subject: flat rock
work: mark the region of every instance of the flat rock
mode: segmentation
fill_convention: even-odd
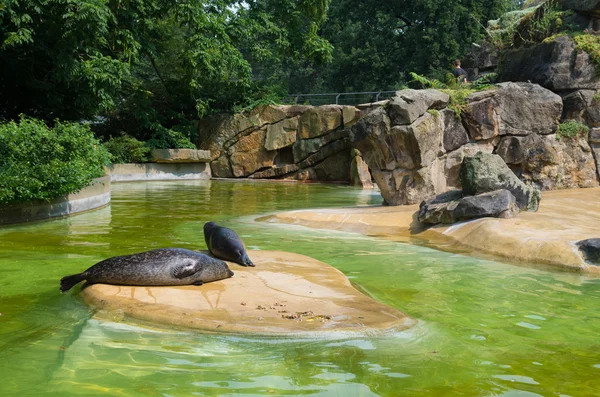
[[[197,286],[169,287],[141,287],[94,284],[81,289],[81,295],[85,301],[101,310],[100,315],[119,315],[159,324],[218,332],[255,333],[264,334],[314,333],[340,331],[370,332],[388,330],[402,330],[413,325],[414,321],[401,312],[364,295],[354,288],[344,274],[333,267],[306,256],[278,251],[250,251],[249,255],[255,264],[256,268],[245,268],[235,264],[228,263],[235,274],[232,278]]]
[[[151,151],[151,157],[153,162],[164,163],[182,163],[205,162],[209,162],[211,159],[211,154],[209,150],[181,149],[156,149]]]
[[[264,222],[293,224],[309,227],[359,233],[372,236],[377,236],[396,241],[411,242],[420,239],[442,250],[463,252],[467,249],[481,253],[489,254],[511,261],[529,264],[542,264],[559,269],[600,275],[600,267],[586,262],[576,244],[582,240],[597,238],[600,222],[600,187],[586,189],[569,189],[545,192],[537,212],[526,211],[511,219],[483,218],[449,226],[438,226],[427,229],[416,219],[419,208],[415,205],[390,207],[382,206],[333,209],[303,210],[284,212],[257,219]]]

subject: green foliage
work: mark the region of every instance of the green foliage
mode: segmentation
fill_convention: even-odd
[[[592,104],[596,105],[596,104],[600,103],[600,92],[597,91],[594,95],[592,99]]]
[[[534,12],[528,14],[520,20],[513,32],[512,37],[505,43],[505,46],[519,46],[532,44],[546,42],[560,36],[574,32],[582,28],[578,25],[582,22],[577,16],[574,11],[570,10],[562,11],[562,5],[559,0],[548,0],[535,8]]]
[[[489,74],[473,82],[467,83],[458,83],[452,74],[449,74],[448,79],[448,83],[443,83],[438,80],[432,79],[428,79],[427,77],[411,72],[410,74],[414,82],[420,83],[421,88],[433,88],[438,89],[449,95],[449,99],[448,108],[454,111],[456,118],[460,118],[461,113],[466,109],[467,102],[466,98],[470,95],[475,92],[489,89],[494,87],[491,81],[495,79],[495,74]]]
[[[466,110],[466,105],[467,103],[466,98],[473,93],[477,91],[466,85],[465,86],[457,89],[448,89],[442,91],[449,95],[449,101],[448,108],[454,111],[456,118],[460,118],[461,113]]]
[[[188,137],[192,121],[212,112],[230,111],[237,106],[247,106],[265,91],[262,79],[253,72],[251,62],[265,62],[284,58],[300,62],[325,62],[331,59],[332,46],[319,36],[319,28],[324,20],[330,0],[263,0],[259,1],[197,0],[165,1],[160,0],[108,1],[86,0],[22,0],[5,2],[0,11],[0,119],[16,119],[21,112],[44,119],[93,120],[100,114],[106,122],[102,125],[94,123],[100,135],[107,137],[114,131],[123,131],[140,140],[152,139],[154,145],[162,146],[170,142],[180,146],[190,146],[181,136]]]
[[[463,57],[473,43],[481,40],[485,32],[484,25],[487,20],[497,18],[505,12],[519,7],[520,1],[504,0],[452,0],[448,1],[424,0],[405,0],[389,1],[367,0],[332,0],[328,13],[328,17],[319,34],[333,44],[333,61],[329,64],[318,66],[283,58],[279,61],[267,64],[253,63],[254,70],[260,70],[262,76],[270,76],[272,83],[283,82],[290,93],[346,92],[361,91],[396,90],[406,83],[409,70],[444,82],[445,75],[451,68],[452,60]]]
[[[127,135],[124,134],[118,137],[111,137],[108,141],[103,144],[110,154],[112,163],[140,163],[147,162],[150,158],[150,153],[151,149],[147,144]]]
[[[587,33],[581,33],[573,36],[577,49],[584,51],[589,54],[591,59],[596,65],[596,67],[600,69],[600,36],[595,34]]]
[[[448,108],[454,111],[456,117],[460,118],[461,113],[465,110],[467,102],[466,99],[469,95],[475,92],[489,89],[494,87],[492,81],[496,78],[496,74],[490,74],[482,77],[474,82],[466,83],[458,83],[452,74],[447,75],[447,83],[443,83],[435,79],[428,79],[427,77],[411,72],[412,81],[418,83],[421,88],[433,88],[441,90],[449,95],[449,101]]]
[[[87,125],[75,123],[64,123],[56,121],[53,128],[49,128],[43,121],[23,117],[17,122],[7,122],[0,125],[0,203],[4,204],[39,199],[49,200],[67,194],[76,192],[87,186],[93,179],[104,175],[104,166],[108,161],[108,153],[93,136]]]
[[[557,131],[556,139],[559,140],[562,138],[567,138],[571,139],[581,134],[586,134],[590,130],[586,125],[573,120],[569,120],[560,124]]]
[[[173,129],[168,129],[156,123],[154,133],[152,134],[151,139],[147,141],[147,145],[152,149],[196,149],[196,147],[184,133]]]
[[[421,86],[419,88],[429,88],[442,89],[447,88],[447,85],[436,79],[430,79],[422,75],[412,72],[409,73],[412,79],[411,82],[414,82]]]
[[[485,75],[484,75],[477,79],[469,83],[470,88],[477,90],[485,90],[490,88],[493,87],[498,77],[496,73],[490,73]]]
[[[485,29],[489,39],[496,48],[503,49],[509,47],[513,44],[513,40],[518,27],[523,20],[531,17],[538,7],[531,7],[525,9],[512,11],[504,14],[498,19],[488,21],[487,29]]]
[[[437,120],[437,119],[439,116],[439,111],[435,109],[429,109],[426,111],[430,114]]]

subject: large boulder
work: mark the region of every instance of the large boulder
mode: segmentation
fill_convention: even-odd
[[[563,10],[571,10],[575,11],[580,14],[590,16],[596,18],[600,18],[600,1],[596,0],[559,0]]]
[[[228,152],[231,165],[232,171],[234,177],[246,177],[261,169],[273,166],[275,157],[277,153],[276,151],[267,151],[263,145],[265,138],[266,130],[258,130],[248,135],[243,137],[228,149]]]
[[[595,94],[595,90],[577,90],[564,95],[563,96],[563,109],[562,120],[574,120],[580,122],[585,122],[588,107],[594,102],[593,98]]]
[[[494,98],[497,90],[474,93],[467,98],[468,102],[462,114],[462,118],[471,138],[475,140],[488,139],[499,135],[499,118],[496,110],[498,106],[498,101]]]
[[[298,124],[298,117],[286,119],[279,122],[267,126],[264,147],[269,151],[280,149],[292,145],[296,140],[297,136],[296,132]]]
[[[300,117],[298,123],[298,137],[301,139],[306,139],[318,137],[326,134],[342,126],[342,106],[334,105],[327,105],[325,106],[316,107],[306,110]]]
[[[363,155],[364,159],[372,170],[393,170],[396,166],[396,159],[394,151],[389,142],[390,137],[390,120],[387,114],[383,108],[378,108],[358,121],[352,128],[350,132],[350,140]],[[403,141],[399,140],[399,144],[406,146]]]
[[[469,137],[461,121],[461,117],[457,117],[454,111],[450,109],[445,109],[440,112],[443,122],[443,147],[445,151],[449,152],[457,149],[469,142]]]
[[[210,163],[212,176],[216,178],[232,178],[234,177],[230,162],[228,157],[225,154]]]
[[[437,223],[449,224],[461,221],[486,217],[511,218],[517,215],[519,211],[515,198],[508,190],[502,189],[485,193],[474,196],[468,196],[462,197],[462,192],[455,190],[444,193],[421,203],[418,218],[420,222],[431,224],[439,224]]]
[[[446,182],[443,170],[444,168],[442,159],[435,159],[429,166],[414,170],[407,170],[399,168],[392,171],[371,169],[373,177],[379,188],[385,204],[390,205],[401,205],[414,204],[418,203],[424,199],[443,192],[447,190]]]
[[[201,149],[210,150],[211,154],[211,162],[221,156],[223,150],[227,150],[230,146],[236,143],[240,135],[248,135],[251,131],[262,128],[268,124],[273,124],[283,120],[286,116],[286,112],[284,107],[270,105],[266,106],[261,105],[248,112],[233,115],[227,114],[221,114],[205,118],[199,121],[198,128],[199,141],[198,146]]]
[[[562,112],[563,104],[560,96],[536,84],[524,83],[498,83],[498,89],[474,93],[467,98],[468,103],[463,114],[463,120],[472,139],[478,140],[489,139],[499,135],[551,134],[557,129]]]
[[[399,168],[410,170],[430,165],[439,155],[443,154],[442,137],[443,125],[440,117],[426,113],[416,120],[414,124],[390,127],[390,119],[384,109],[378,109],[360,120],[352,129],[350,133],[350,139],[359,150],[363,153],[363,157],[371,169],[392,170]]]
[[[445,162],[445,168],[444,172],[448,187],[459,188],[461,187],[460,176],[460,168],[464,158],[466,157],[473,156],[479,152],[489,153],[493,153],[494,149],[494,140],[488,140],[486,141],[479,141],[462,145],[457,149],[447,154]]]
[[[541,197],[539,190],[534,187],[525,185],[510,169],[502,159],[501,156],[481,152],[472,157],[465,157],[460,169],[460,177],[464,195],[476,195],[490,192],[501,189],[505,189],[511,192],[515,197],[518,207],[522,210],[527,210],[536,211]]]
[[[600,80],[597,76],[595,64],[586,52],[576,50],[576,46],[572,39],[567,36],[562,36],[550,41],[545,41],[537,45],[506,50],[503,59],[502,66],[499,72],[499,78],[503,81],[530,81],[555,92],[570,91],[581,89],[589,89],[594,90],[600,88]]]
[[[586,136],[580,136],[569,138],[552,135],[543,136],[534,134],[523,137],[503,137],[496,152],[507,164],[511,164],[513,170],[519,175],[521,180],[532,183],[544,190],[552,190],[559,189],[597,187],[596,165],[591,148],[587,141]]]
[[[449,224],[454,223],[458,220],[454,216],[453,212],[462,196],[462,191],[458,190],[450,190],[450,191],[442,193],[427,200],[422,201],[419,208],[418,216],[418,220],[423,223],[430,224],[440,224],[438,223]]]
[[[432,89],[419,90],[405,89],[397,92],[387,106],[389,115],[393,125],[407,125],[412,123],[418,118],[422,116],[429,109],[441,109],[445,108],[449,101],[449,95],[440,91]]]
[[[494,191],[473,196],[463,197],[458,203],[453,212],[456,219],[463,220],[474,219],[484,217],[511,218],[519,213],[519,209],[516,204],[516,200],[512,193],[504,189]]]
[[[349,136],[349,130],[336,130],[331,133],[310,139],[299,139],[292,145],[294,162],[298,163],[305,159],[310,155],[319,151],[323,147],[331,143],[332,142]]]
[[[439,114],[431,114],[426,111],[411,124],[407,125],[390,126],[390,118],[384,108],[379,108],[361,119],[351,129],[350,138],[355,147],[363,154],[363,158],[368,165],[386,203],[392,205],[415,204],[428,197],[446,190],[446,184],[444,176],[444,161],[441,157],[444,151],[442,143],[443,129],[443,121]]]
[[[562,119],[565,120],[574,120],[585,124],[592,128],[600,127],[600,98],[595,90],[578,90],[564,96],[563,99],[564,107]]]

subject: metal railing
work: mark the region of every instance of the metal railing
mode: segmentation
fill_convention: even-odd
[[[358,104],[375,102],[393,97],[396,91],[373,91],[371,92],[361,92],[339,93],[304,94],[296,94],[290,95],[284,98],[284,103],[289,104],[307,104],[315,106],[330,104],[359,105]]]

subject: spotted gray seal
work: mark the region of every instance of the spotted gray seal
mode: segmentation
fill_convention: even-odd
[[[255,266],[248,256],[244,244],[239,236],[231,229],[217,225],[215,222],[209,222],[204,225],[204,236],[206,244],[211,254],[218,258],[234,262],[244,266]]]
[[[97,263],[81,273],[63,277],[60,282],[60,292],[65,292],[81,281],[86,280],[88,284],[99,283],[122,285],[159,286],[176,285],[200,285],[204,283],[232,277],[234,273],[230,270],[225,262],[201,253],[185,249],[175,248],[163,248],[129,255],[119,256],[107,259]]]

